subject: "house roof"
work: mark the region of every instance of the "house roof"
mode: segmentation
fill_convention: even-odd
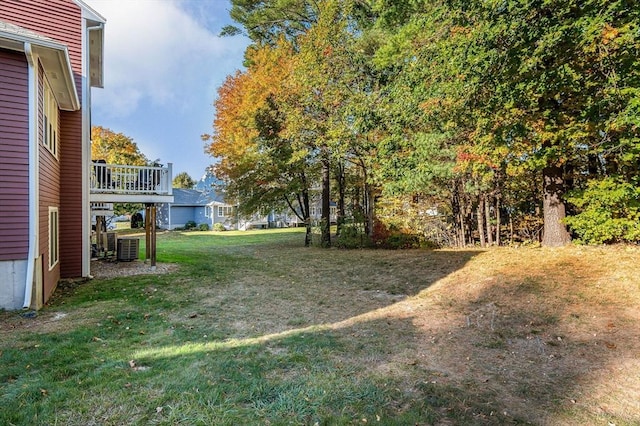
[[[223,195],[213,191],[205,192],[193,189],[189,189],[173,188],[174,203],[170,203],[175,206],[204,206],[215,203],[224,204]]]
[[[11,23],[0,21],[0,48],[23,52],[27,55],[28,59],[35,55],[39,57],[59,106],[61,110],[74,111],[80,109],[80,103],[74,80],[67,46],[52,39],[32,31]]]

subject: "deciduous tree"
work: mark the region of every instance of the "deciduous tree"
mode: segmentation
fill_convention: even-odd
[[[534,224],[544,219],[543,245],[558,246],[570,242],[564,216],[593,210],[593,187],[600,193],[640,182],[640,31],[640,10],[627,1],[518,0],[471,2],[460,0],[375,0],[369,1],[233,0],[232,15],[255,43],[246,51],[248,70],[231,78],[223,85],[211,152],[223,154],[218,171],[247,190],[252,182],[253,208],[269,199],[265,194],[287,193],[292,186],[275,184],[277,176],[304,170],[306,175],[288,181],[319,182],[322,168],[325,220],[328,225],[329,171],[333,167],[338,194],[349,193],[341,186],[357,180],[343,178],[352,168],[358,171],[370,207],[379,186],[387,198],[431,200],[454,224],[459,245],[475,241],[501,243],[501,222]],[[574,192],[568,205],[565,193],[571,188],[591,190]],[[591,181],[610,182],[610,177],[617,185],[596,185]],[[575,233],[584,221],[571,221]],[[619,203],[632,203],[626,195]],[[322,242],[331,243],[325,233]],[[254,182],[270,182],[264,187]]]
[[[241,214],[250,215],[264,208],[289,208],[307,224],[306,245],[311,242],[311,224],[309,218],[309,197],[314,169],[308,160],[308,150],[288,138],[283,132],[284,120],[280,103],[283,87],[292,87],[286,81],[290,74],[292,47],[286,40],[282,39],[277,45],[252,46],[246,53],[249,64],[248,69],[228,78],[218,92],[213,136],[203,135],[209,141],[208,152],[220,160],[214,167],[215,174],[227,184],[227,195],[237,201]]]
[[[108,164],[144,166],[150,163],[147,158],[141,151],[133,139],[121,133],[117,133],[109,129],[98,126],[93,126],[91,134],[91,155],[93,161],[99,160],[103,160]],[[142,209],[144,205],[137,203],[116,203],[114,206],[114,212],[118,215],[132,214]]]
[[[148,164],[148,159],[141,151],[133,139],[121,133],[117,133],[109,129],[98,126],[93,126],[91,134],[91,154],[92,160],[104,160],[109,164],[132,165],[144,165]]]

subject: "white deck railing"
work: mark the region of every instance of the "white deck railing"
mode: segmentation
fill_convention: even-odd
[[[101,212],[105,211],[108,212],[112,212],[114,209],[113,203],[92,202],[94,203],[91,203],[91,209],[92,213]]]
[[[166,167],[160,166],[140,166],[118,165],[95,162],[91,166],[90,192],[96,194],[145,194],[168,195],[172,195],[172,164],[168,163]]]

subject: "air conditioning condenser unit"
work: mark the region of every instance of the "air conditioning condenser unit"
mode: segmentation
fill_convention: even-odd
[[[117,240],[117,261],[132,261],[138,259],[139,243],[139,239],[135,238],[121,238]]]

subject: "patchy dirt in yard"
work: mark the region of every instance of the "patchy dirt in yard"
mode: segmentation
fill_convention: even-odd
[[[108,260],[93,260],[90,267],[92,277],[99,279],[105,279],[146,274],[164,274],[176,271],[178,268],[178,264],[162,263],[157,263],[154,269],[149,263],[141,261],[120,262]]]

